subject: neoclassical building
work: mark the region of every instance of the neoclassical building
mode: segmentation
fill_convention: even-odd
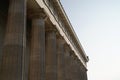
[[[0,80],[87,80],[87,66],[88,58],[83,49],[78,39],[68,18],[59,0],[2,0],[0,3]]]

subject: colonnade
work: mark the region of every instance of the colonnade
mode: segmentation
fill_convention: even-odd
[[[27,19],[26,2],[25,0],[10,0],[7,23],[5,37],[2,53],[2,62],[0,65],[0,80],[87,80],[87,76],[86,72],[87,70],[82,64],[78,58],[75,54],[74,51],[72,51],[70,47],[66,42],[63,37],[59,34],[59,32],[56,28],[51,22],[50,25],[46,25],[46,19],[44,19],[48,16],[43,12],[41,10],[32,14],[32,16],[30,16],[31,24],[31,31],[29,47],[29,55],[25,55],[27,54],[27,48],[28,48],[26,44],[27,43],[26,36],[27,31],[26,33]]]

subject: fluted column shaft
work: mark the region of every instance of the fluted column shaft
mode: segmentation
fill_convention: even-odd
[[[57,80],[57,57],[56,44],[56,32],[52,27],[50,30],[49,28],[46,32],[46,80]]]
[[[84,80],[83,69],[84,68],[80,67],[81,74],[79,75],[81,75],[81,79]]]
[[[79,76],[80,80],[83,80],[83,74],[81,69],[81,65],[82,64],[78,63],[79,69]]]
[[[73,52],[72,54],[70,50],[69,52],[69,54],[70,55],[66,56],[67,60],[66,64],[65,62],[66,68],[67,69],[66,72],[67,70],[66,75],[65,78],[66,76],[66,80],[74,80],[74,72],[73,74],[74,70],[74,65],[73,56],[72,58]]]
[[[71,71],[71,79],[73,80],[77,80],[76,77],[77,75],[76,74],[77,70],[76,72],[76,67],[75,56],[74,58],[75,55],[73,51],[70,57],[71,57],[71,58],[70,62],[71,60],[71,65],[70,66],[72,70]]]
[[[87,69],[86,71],[85,66],[84,68],[82,64],[80,67],[80,75],[82,80],[87,80]]]
[[[72,75],[71,70],[72,70],[71,65],[71,56],[69,55],[71,55],[70,51],[71,51],[69,46],[67,45],[65,45],[65,80],[72,80],[71,77],[71,73]]]
[[[57,54],[58,58],[57,61],[58,59],[57,66],[58,64],[57,68],[57,72],[58,76],[57,74],[57,80],[65,80],[65,54],[64,45],[65,41],[63,39],[61,35],[59,38],[58,36],[57,43]]]
[[[80,80],[80,68],[79,64],[77,60],[77,57],[74,61],[74,75],[73,73],[74,77],[75,75],[74,80]]]
[[[33,18],[32,21],[32,32],[31,47],[30,62],[30,67],[29,72],[30,70],[29,76],[29,80],[45,80],[45,22],[43,18],[43,17],[38,16],[38,18]]]
[[[82,69],[83,77],[84,80],[87,80],[87,71],[84,67],[84,69]]]
[[[10,0],[8,15],[7,27],[4,45],[3,50],[2,65],[0,75],[0,80],[23,80],[24,70],[23,72],[24,66],[24,54],[26,45],[25,41],[26,41],[25,35],[26,36],[25,32],[26,20],[26,0]]]
[[[84,80],[87,80],[87,74],[85,70],[83,74],[84,74]]]

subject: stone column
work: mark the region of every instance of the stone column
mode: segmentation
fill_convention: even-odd
[[[65,64],[66,66],[66,73],[65,71],[66,75],[65,73],[66,77],[65,75],[66,80],[74,80],[74,65],[73,56],[73,52],[74,51],[70,50],[68,51],[69,55],[67,54],[66,53],[67,57],[66,55],[67,61]]]
[[[26,36],[25,38],[26,34],[25,30],[26,22],[26,0],[10,0],[8,15],[7,27],[4,45],[3,50],[2,64],[1,69],[0,76],[0,80],[23,80],[24,68],[23,70],[24,66],[24,54],[26,45],[25,40],[26,42]]]
[[[32,19],[32,34],[31,43],[31,47],[30,62],[29,77],[29,80],[45,80],[45,23],[43,14],[39,13],[35,13],[35,15],[33,14],[34,15]]]
[[[87,76],[87,72],[86,70],[84,74],[85,76],[85,80],[88,80]]]
[[[63,36],[59,36],[57,40],[57,57],[58,57],[57,61],[58,59],[57,64],[57,80],[65,80],[65,55],[64,44],[65,42],[63,38],[61,37]]]
[[[82,74],[83,74],[81,70],[81,65],[80,61],[78,61],[79,71],[78,73],[79,75],[80,80],[84,79],[81,77],[83,77]]]
[[[81,76],[81,79],[86,80],[87,80],[86,70],[83,66],[83,65],[80,66],[81,74],[80,72]]]
[[[80,78],[83,80],[85,80],[83,78],[83,74],[82,65],[80,65]]]
[[[54,27],[48,29],[47,27],[46,34],[46,80],[57,80],[57,57],[56,44],[56,29],[55,31]]]
[[[78,58],[77,56],[76,58],[75,63],[76,69],[76,73],[75,71],[76,75],[76,79],[79,80],[83,80],[83,79],[82,76],[83,78],[83,73],[81,69],[81,64],[82,64]]]
[[[65,45],[65,80],[73,80],[70,78],[71,72],[70,73],[71,70],[71,66],[70,68],[71,62],[70,58],[71,60],[70,54],[70,48],[66,43]]]
[[[84,80],[87,80],[87,69],[83,68],[83,76]]]
[[[71,70],[72,68],[71,73],[72,73],[71,78],[72,80],[75,79],[73,80],[78,80],[77,75],[78,77],[78,70],[77,63],[75,59],[77,58],[74,52],[72,50],[71,61]]]

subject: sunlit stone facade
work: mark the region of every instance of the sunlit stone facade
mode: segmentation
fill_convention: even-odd
[[[2,0],[0,4],[0,80],[87,80],[87,67],[86,63],[88,62],[88,58],[85,53],[71,25],[59,0]]]

